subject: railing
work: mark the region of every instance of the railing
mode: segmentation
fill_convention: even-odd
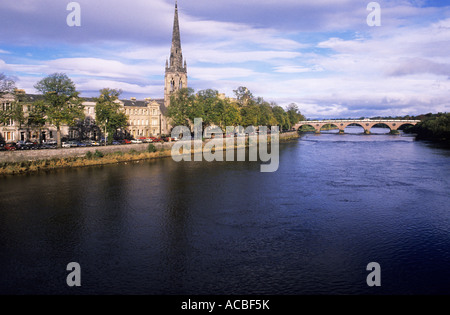
[[[307,124],[314,123],[330,123],[349,122],[412,122],[417,123],[422,121],[418,120],[376,120],[364,119],[362,120],[358,119],[355,119],[351,120],[317,120],[301,121],[296,124],[302,124],[309,123]]]

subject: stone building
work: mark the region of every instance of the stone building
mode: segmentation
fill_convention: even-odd
[[[124,133],[128,136],[135,138],[143,137],[158,136],[166,134],[170,134],[171,128],[167,114],[167,110],[170,105],[170,99],[171,95],[182,88],[187,88],[187,66],[182,54],[177,2],[175,2],[175,9],[170,57],[166,60],[164,90],[164,98],[160,99],[150,99],[138,100],[134,98],[119,101],[122,109],[128,117],[128,126]],[[8,124],[0,125],[0,141],[13,142],[29,140],[44,141],[56,139],[56,128],[48,124],[38,130],[11,120]],[[86,97],[83,103],[85,111],[85,120],[75,127],[62,126],[61,131],[62,137],[71,138],[79,138],[100,139],[103,135],[102,131],[99,127],[95,125],[95,99]],[[29,110],[35,101],[43,99],[42,95],[25,94],[22,100],[24,115],[26,118]],[[7,94],[0,98],[0,110],[7,110],[15,100],[13,95]]]

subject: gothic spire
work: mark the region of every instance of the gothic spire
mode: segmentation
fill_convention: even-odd
[[[183,66],[183,59],[181,45],[181,41],[179,24],[178,13],[177,1],[175,1],[175,10],[173,27],[172,42],[170,60],[170,69],[174,71],[181,71],[185,70]]]

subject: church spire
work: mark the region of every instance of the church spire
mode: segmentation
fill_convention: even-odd
[[[164,103],[167,108],[170,104],[170,98],[173,93],[183,88],[187,88],[187,67],[186,62],[183,58],[181,46],[180,29],[179,25],[177,1],[175,1],[175,10],[173,26],[172,42],[171,49],[170,58],[166,60],[165,77],[165,84]]]
[[[181,45],[181,41],[179,23],[178,12],[177,1],[175,1],[175,10],[173,27],[172,42],[169,69],[173,71],[186,71],[185,67],[183,67],[183,59]]]

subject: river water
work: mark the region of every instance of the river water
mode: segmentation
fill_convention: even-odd
[[[261,173],[258,162],[175,162],[169,159],[127,164],[56,171],[47,173],[0,178],[0,294],[268,294],[279,295],[322,294],[450,294],[450,151],[405,136],[348,134],[340,135],[331,133],[307,134],[298,139],[280,145],[280,166],[276,173]],[[67,265],[72,261],[81,265],[81,287],[67,287]],[[370,273],[366,268],[371,261],[381,266],[381,287],[369,287],[365,280]],[[350,131],[358,132],[357,127],[348,127]],[[374,128],[375,133],[385,132]]]

